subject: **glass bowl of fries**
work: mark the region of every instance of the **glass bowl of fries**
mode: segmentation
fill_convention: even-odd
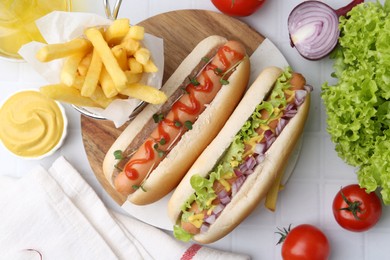
[[[118,128],[142,109],[145,103],[158,104],[165,102],[167,96],[160,90],[163,73],[163,48],[162,39],[146,34],[143,27],[135,25],[130,25],[129,18],[118,19],[114,21],[91,14],[69,13],[58,13],[47,18],[43,23],[37,23],[45,25],[54,23],[50,18],[63,21],[69,28],[76,19],[82,20],[76,24],[72,34],[68,37],[63,37],[45,45],[26,46],[26,50],[22,48],[21,53],[26,60],[31,63],[35,69],[47,78],[50,84],[41,87],[40,91],[52,99],[73,105],[79,112],[87,116],[98,119],[108,119],[113,121]],[[77,25],[81,23],[81,30]],[[59,33],[57,28],[54,33]],[[96,19],[92,24],[92,18]],[[67,23],[66,19],[72,20]]]
[[[26,43],[33,41],[45,42],[45,41],[37,28],[35,24],[35,20],[54,10],[66,11],[70,12],[72,8],[71,0],[41,0],[37,1],[31,0],[14,0],[12,1],[2,1],[0,4],[0,58],[9,61],[16,61],[23,62],[22,58],[18,53],[19,48]]]

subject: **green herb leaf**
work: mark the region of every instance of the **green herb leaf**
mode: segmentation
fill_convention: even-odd
[[[179,121],[175,121],[174,124],[176,127],[181,127],[182,125],[183,124]]]
[[[154,122],[157,123],[161,122],[164,118],[164,115],[162,114],[154,114],[153,117]]]
[[[221,77],[220,82],[222,85],[228,85],[229,83],[229,81],[222,78]]]
[[[201,60],[207,63],[210,61],[210,58],[209,58],[205,56],[204,58],[203,56]]]
[[[187,120],[187,122],[186,120],[184,124],[187,129],[191,130],[192,128],[193,123],[191,121]]]
[[[156,151],[158,155],[160,158],[164,156],[166,152],[160,149],[159,148],[158,143],[155,143],[153,147]]]
[[[166,139],[165,138],[161,138],[159,142],[160,145],[165,145],[166,143]]]
[[[115,159],[118,160],[124,159],[123,158],[123,152],[120,150],[115,150],[113,154]]]
[[[200,84],[195,77],[193,78],[189,78],[190,82],[195,86],[201,85]]]
[[[146,192],[146,189],[142,186],[144,185],[132,185],[132,188],[135,190],[141,189],[142,191]]]
[[[215,74],[217,75],[221,75],[223,72],[223,70],[219,68],[215,68],[214,71]]]
[[[166,152],[161,150],[156,151],[158,152],[158,155],[160,158],[164,156]]]

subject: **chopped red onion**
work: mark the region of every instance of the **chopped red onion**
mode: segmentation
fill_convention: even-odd
[[[217,217],[213,214],[210,215],[208,215],[205,219],[204,217],[204,222],[208,223],[209,224],[213,224],[215,222],[216,218]]]
[[[223,210],[225,206],[221,204],[219,204],[213,209],[212,213],[213,211],[213,214],[218,215],[221,211],[222,213],[222,209]]]
[[[259,154],[264,154],[266,150],[266,146],[265,143],[257,143],[255,146],[254,153]]]
[[[231,200],[232,199],[228,196],[227,196],[220,198],[220,202],[224,205],[227,205]]]
[[[234,172],[237,177],[243,176],[241,175],[243,174],[241,170],[238,169],[234,169]]]
[[[254,157],[253,156],[249,156],[246,160],[245,165],[246,163],[246,167],[248,170],[252,170],[256,164],[256,161]]]
[[[264,137],[267,139],[271,138],[274,134],[273,133],[271,130],[266,130],[264,133]]]
[[[266,140],[267,150],[269,149],[272,144],[276,139],[276,138],[274,135],[272,136],[268,139]]]
[[[209,229],[209,225],[208,225],[204,223],[204,224],[201,225],[200,229],[200,233],[206,233],[208,230]]]
[[[249,170],[245,172],[245,176],[246,174],[247,176],[252,174],[254,172],[253,168],[252,170]],[[257,161],[256,164],[257,166]]]
[[[313,90],[313,86],[309,85],[305,85],[304,88],[307,92],[312,92]]]
[[[287,124],[288,122],[289,121],[283,118],[280,118],[280,119],[276,128],[275,132],[278,137],[282,131]]]
[[[224,189],[222,189],[217,195],[219,199],[221,199],[227,196],[228,196],[228,194],[226,190]]]
[[[246,163],[242,163],[239,167],[239,171],[241,171],[243,173],[248,170]]]
[[[246,179],[244,175],[242,176],[235,181],[232,185],[232,197],[234,197],[239,190],[243,184],[245,180]]]
[[[256,157],[257,164],[258,164],[262,163],[265,159],[265,154],[261,154]]]
[[[283,115],[282,119],[283,118],[286,119],[290,119],[294,117],[297,113],[297,109],[292,109],[288,111]]]
[[[307,91],[305,90],[297,90],[295,93],[295,104],[298,106],[300,106],[305,100],[307,93]]]

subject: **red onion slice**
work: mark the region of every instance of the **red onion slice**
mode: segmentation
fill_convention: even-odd
[[[340,31],[338,27],[338,17],[333,9],[324,3],[317,1],[305,1],[294,8],[290,14],[288,21],[288,29],[291,43],[303,57],[312,60],[318,60],[329,54],[337,44]]]
[[[363,0],[354,0],[346,6],[339,9],[335,10],[323,2],[312,0],[314,1],[305,1],[295,7],[291,12],[288,19],[288,27],[291,46],[296,48],[300,55],[309,60],[318,60],[328,55],[335,47],[337,45],[340,32],[339,27],[339,17],[344,16],[355,6],[365,1]]]

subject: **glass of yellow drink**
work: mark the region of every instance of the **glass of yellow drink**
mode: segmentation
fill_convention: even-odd
[[[22,59],[18,53],[19,48],[23,45],[31,41],[36,41],[45,42],[35,24],[35,20],[55,10],[64,11],[71,11],[72,7],[71,4],[71,0],[0,0],[0,57],[12,60],[20,60]]]

